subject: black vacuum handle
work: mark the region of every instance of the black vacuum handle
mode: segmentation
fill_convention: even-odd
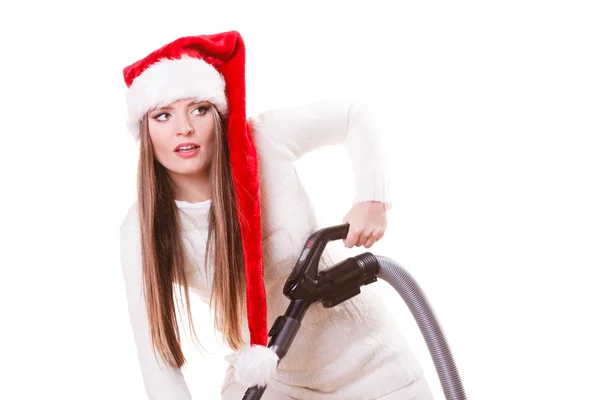
[[[349,223],[333,226],[321,229],[311,236],[322,236],[326,242],[337,240],[345,239],[349,231]]]
[[[323,228],[310,235],[306,241],[295,266],[292,272],[285,283],[283,291],[288,298],[293,299],[307,298],[307,293],[316,285],[319,263],[323,252],[327,244],[331,241],[345,239],[349,230],[349,223]]]

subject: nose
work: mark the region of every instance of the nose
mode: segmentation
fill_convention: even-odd
[[[194,133],[194,130],[192,125],[187,117],[184,117],[180,118],[179,123],[177,127],[177,136],[186,136],[190,135]]]

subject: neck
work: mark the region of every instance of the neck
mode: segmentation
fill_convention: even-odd
[[[194,175],[185,175],[170,173],[170,177],[174,185],[174,199],[181,201],[185,201],[191,203],[199,203],[210,199],[210,178],[208,174]]]

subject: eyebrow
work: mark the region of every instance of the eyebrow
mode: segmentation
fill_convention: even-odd
[[[161,111],[168,111],[173,109],[170,105],[166,105],[166,106],[154,109],[152,112]],[[192,101],[190,102],[185,106],[189,107],[195,105],[197,105],[208,102],[204,100],[201,101]]]

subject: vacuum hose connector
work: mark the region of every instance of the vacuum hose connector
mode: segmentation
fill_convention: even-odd
[[[442,329],[424,293],[418,284],[408,272],[398,263],[384,256],[375,256],[379,264],[380,268],[378,277],[387,282],[400,294],[416,321],[426,342],[447,400],[466,400],[467,398],[449,346],[447,342]]]

